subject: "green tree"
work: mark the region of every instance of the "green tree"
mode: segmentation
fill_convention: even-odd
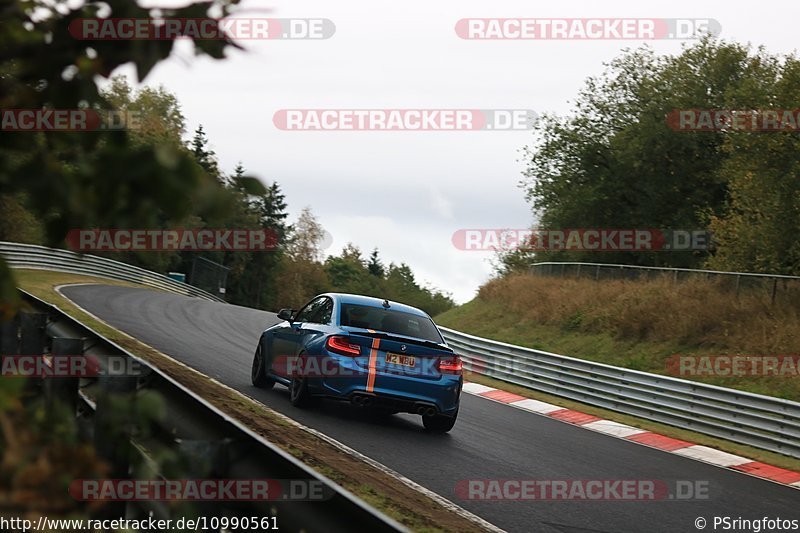
[[[331,284],[326,270],[320,262],[322,252],[321,245],[326,233],[309,206],[302,210],[296,222],[288,229],[285,244],[285,252],[280,257],[275,277],[274,308],[285,307],[298,307],[317,294],[331,290]]]
[[[191,149],[196,161],[209,175],[213,176],[222,183],[225,181],[220,171],[215,152],[209,148],[209,140],[201,123],[196,129],[191,142]]]
[[[0,231],[0,241],[8,241],[35,244],[41,244],[43,240],[43,226],[26,206],[28,202],[24,193],[20,193],[13,195],[0,195]]]
[[[257,218],[259,226],[266,231],[272,240],[273,246],[270,251],[254,253],[246,284],[256,291],[255,308],[275,309],[279,303],[276,298],[276,294],[280,269],[285,251],[287,234],[292,230],[286,223],[288,215],[285,197],[276,181],[266,188],[266,192],[262,195],[251,197],[250,206]],[[234,172],[240,179],[243,172],[243,168],[240,164]]]
[[[186,122],[179,103],[177,97],[162,86],[156,88],[146,87],[136,90],[131,88],[127,79],[122,75],[112,77],[110,85],[101,91],[101,95],[114,109],[119,110],[124,118],[131,120],[132,126],[129,131],[132,141],[140,144],[157,145],[166,144],[173,147],[178,147],[182,145],[186,127]]]
[[[717,243],[717,252],[709,259],[708,266],[714,269],[800,275],[800,164],[800,139],[795,132],[764,132],[732,131],[727,135],[722,150],[726,158],[718,172],[729,179],[730,198],[723,213],[713,217],[710,225]],[[750,109],[772,110],[797,108],[796,99],[800,91],[800,61],[794,56],[783,58],[765,55],[762,51],[758,57],[759,61],[751,67],[751,79],[740,87],[737,96],[752,103]]]
[[[657,56],[648,48],[627,52],[611,62],[601,76],[588,79],[578,97],[572,114],[567,117],[545,116],[536,128],[534,144],[526,148],[527,167],[522,184],[543,228],[627,228],[704,229],[712,217],[722,214],[727,197],[729,178],[718,171],[728,155],[723,150],[725,132],[682,132],[669,129],[665,116],[677,109],[724,109],[751,105],[754,99],[739,92],[740,86],[752,83],[758,74],[762,54],[751,55],[746,47],[708,38],[674,56]],[[536,253],[536,259],[581,260],[690,267],[702,265],[706,255],[682,252],[620,253]]]
[[[23,193],[28,197],[27,209],[43,222],[43,234],[47,244],[60,245],[69,229],[92,227],[154,227],[162,214],[179,220],[190,212],[194,202],[214,203],[214,194],[204,195],[208,177],[186,153],[169,145],[137,145],[127,131],[68,132],[64,131],[33,132],[1,131],[0,136],[0,193],[15,195]],[[76,39],[69,32],[70,23],[82,18],[106,17],[151,20],[153,11],[130,0],[87,1],[80,3],[51,2],[46,0],[4,0],[0,5],[3,15],[0,25],[0,109],[75,109],[81,106],[109,109],[113,106],[102,97],[97,82],[123,64],[133,63],[140,80],[145,78],[156,64],[170,55],[175,40],[145,41],[95,41]],[[160,17],[201,18],[216,9],[223,18],[230,13],[231,0],[213,0],[160,11]],[[8,316],[16,306],[16,293],[9,269],[0,264],[0,305]],[[236,45],[229,39],[193,41],[196,53],[222,59],[227,47]]]
[[[234,169],[233,180],[238,183],[241,179],[245,178],[245,169],[241,161],[239,161]]]
[[[377,281],[370,273],[364,260],[360,249],[352,243],[348,243],[343,249],[339,256],[329,256],[325,262],[325,268],[334,290],[342,292],[355,293],[380,297]]]
[[[385,275],[385,268],[379,257],[379,252],[377,248],[375,248],[370,255],[367,265],[368,270],[370,274],[379,278],[383,278]]]

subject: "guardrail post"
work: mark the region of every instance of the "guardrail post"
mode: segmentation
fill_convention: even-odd
[[[19,350],[19,340],[18,336],[19,322],[19,318],[17,314],[11,319],[6,321],[0,322],[0,369],[3,365],[4,361],[4,357],[17,354]]]
[[[2,361],[2,355],[16,355],[19,351],[19,317],[18,315],[10,320],[2,322],[0,322],[0,364]]]
[[[19,316],[20,320],[20,336],[19,355],[40,355],[44,353],[44,348],[46,344],[46,335],[45,331],[47,319],[47,315],[43,313],[37,313],[21,312]]]
[[[119,407],[130,404],[134,395],[137,381],[135,377],[101,375],[98,380],[99,388],[96,400],[96,409],[94,419],[94,446],[98,456],[106,460],[110,467],[107,477],[111,479],[126,479],[130,477],[129,473],[132,450],[131,437],[132,425],[129,420],[131,415],[128,411]],[[111,518],[125,516],[126,508],[126,502],[110,502],[97,512],[98,518],[107,517]]]
[[[18,355],[36,356],[41,357],[44,352],[47,343],[46,326],[48,317],[46,313],[20,312],[18,316],[19,322],[19,334]],[[41,393],[42,383],[42,379],[37,377],[29,377],[25,383],[23,391],[23,397],[31,398],[37,396]]]
[[[77,411],[79,382],[80,378],[76,376],[54,376],[46,379],[45,388],[48,408],[53,412],[57,405],[64,405],[69,409],[70,415],[74,416]],[[52,362],[54,370],[59,368],[59,359],[63,360],[83,355],[83,340],[79,338],[73,338],[55,337],[52,342]],[[73,365],[66,364],[65,368],[69,368]]]
[[[100,376],[99,380],[100,390],[97,397],[95,419],[95,447],[99,454],[110,462],[112,470],[111,477],[123,478],[127,477],[130,459],[129,447],[130,429],[125,421],[121,419],[119,406],[122,405],[121,400],[132,397],[136,389],[136,377]]]
[[[778,279],[777,278],[773,278],[773,283],[771,299],[771,304],[774,305],[775,303]]]

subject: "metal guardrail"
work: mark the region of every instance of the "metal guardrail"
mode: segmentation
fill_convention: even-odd
[[[449,344],[461,354],[468,370],[511,383],[589,404],[664,423],[795,457],[800,458],[800,403],[676,378],[627,369],[503,343],[470,335],[446,328],[440,328]],[[52,270],[129,281],[184,294],[219,301],[215,296],[158,274],[113,260],[31,245],[0,242],[0,253],[13,267]],[[669,269],[588,263],[582,265],[696,272],[689,269]],[[701,271],[710,273],[760,277],[800,279],[789,276]],[[539,263],[538,265],[578,265],[578,263]]]
[[[108,279],[130,282],[181,294],[216,301],[225,301],[220,298],[194,286],[176,281],[166,276],[118,261],[98,256],[74,253],[70,251],[34,245],[0,241],[0,255],[12,268],[21,269],[47,270],[82,275],[88,275]]]
[[[724,277],[758,279],[800,280],[800,276],[773,274],[720,271],[699,269],[631,265],[606,263],[572,262],[538,262],[530,265],[529,269],[530,273],[542,273],[548,275],[560,275],[593,276],[598,277],[601,272],[607,273],[611,272],[622,273],[623,277],[628,276],[632,277],[644,273],[655,273],[659,274],[672,273],[676,279],[681,275],[699,275],[707,278],[718,277]]]
[[[77,415],[79,425],[94,442],[99,453],[120,476],[116,479],[126,478],[134,471],[146,474],[145,479],[164,478],[160,472],[130,468],[129,463],[133,459],[146,464],[153,463],[150,451],[167,449],[181,457],[197,471],[188,476],[248,480],[297,480],[317,483],[325,497],[321,500],[289,500],[205,502],[192,512],[208,517],[243,516],[275,517],[281,530],[304,531],[408,531],[405,527],[375,509],[229,416],[161,371],[60,310],[28,293],[19,291],[36,313],[22,313],[17,327],[2,326],[2,345],[12,353],[62,353],[90,356],[99,361],[101,368],[109,368],[108,361],[125,358],[127,367],[138,369],[133,375],[100,376],[95,378],[46,378],[46,390],[57,390],[59,401],[72,406]],[[125,449],[118,430],[107,431],[112,419],[119,426],[119,415],[112,412],[124,397],[127,404],[140,394],[157,393],[163,400],[163,414],[147,437],[125,424],[132,454],[120,453],[119,449]],[[103,512],[115,511],[128,518],[179,518],[174,514],[181,511],[157,501],[131,501]],[[65,345],[64,341],[76,351],[58,352],[55,344]],[[32,352],[32,337],[38,337],[39,348]],[[51,344],[52,348],[44,349],[43,344]]]
[[[467,370],[521,386],[596,406],[687,429],[795,457],[800,459],[800,403],[671,377],[632,370],[508,344],[470,335],[446,328],[440,328],[448,344],[460,354]]]
[[[792,282],[800,281],[800,277],[787,275],[720,271],[697,269],[628,265],[622,264],[576,262],[540,262],[529,265],[529,273],[533,275],[593,279],[622,279],[627,280],[671,277],[674,282],[685,280],[690,278],[723,281],[722,285],[738,295],[741,288],[758,288],[770,290],[772,304],[774,304],[778,295],[791,298],[795,297],[794,292],[800,285],[794,285],[794,290],[789,291]]]

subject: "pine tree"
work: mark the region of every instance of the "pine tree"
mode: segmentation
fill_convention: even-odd
[[[255,278],[255,290],[257,294],[256,307],[271,309],[277,304],[275,300],[276,288],[276,278],[280,269],[281,259],[287,247],[286,239],[291,228],[285,223],[288,216],[286,199],[277,182],[273,182],[267,189],[265,193],[252,199],[250,206],[258,217],[260,226],[268,232],[268,243],[272,237],[274,246],[271,251],[254,253],[251,273]],[[235,170],[235,174],[241,178],[244,171],[239,164]]]
[[[241,161],[239,161],[234,169],[234,173],[233,178],[238,181],[239,180],[245,177],[245,169]]]
[[[288,216],[286,199],[278,183],[274,181],[266,190],[265,194],[259,196],[252,200],[252,206],[259,218],[262,227],[274,231],[277,238],[282,243],[291,228],[286,222]]]
[[[379,257],[379,252],[377,248],[375,248],[370,255],[367,267],[370,274],[377,277],[382,278],[385,276],[385,268]]]
[[[208,147],[208,138],[201,123],[195,131],[194,137],[191,142],[191,150],[194,155],[197,162],[207,173],[217,179],[220,183],[224,183],[224,179],[220,171],[215,152]]]

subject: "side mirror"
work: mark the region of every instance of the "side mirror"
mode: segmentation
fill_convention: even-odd
[[[277,315],[278,318],[282,320],[286,320],[287,321],[292,322],[293,316],[293,309],[287,308],[283,308],[285,309],[281,309]]]

